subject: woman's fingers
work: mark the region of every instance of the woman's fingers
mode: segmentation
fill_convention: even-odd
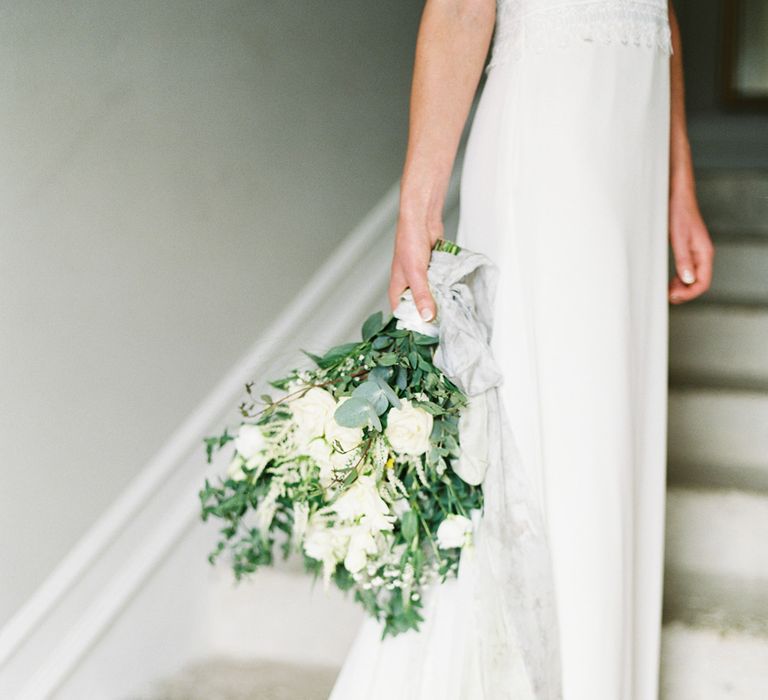
[[[432,320],[435,315],[435,304],[428,286],[427,267],[415,260],[408,260],[406,270],[398,258],[393,259],[388,296],[390,305],[393,311],[398,304],[402,293],[405,289],[410,288],[413,296],[414,302],[422,318],[427,321]]]
[[[397,258],[392,263],[390,282],[388,290],[388,296],[391,309],[394,311],[398,304],[402,293],[408,287],[406,278]]]
[[[427,272],[426,267],[419,267],[414,265],[409,269],[407,277],[408,285],[412,292],[415,305],[422,319],[426,321],[431,321],[435,316],[435,304],[428,286]]]
[[[696,280],[696,276],[694,270],[694,263],[688,246],[686,241],[682,241],[678,245],[673,246],[673,250],[677,275],[682,282],[687,285],[693,284]]]
[[[669,300],[673,303],[682,303],[693,299],[704,293],[711,286],[714,250],[709,239],[708,233],[702,224],[701,228],[695,231],[692,238],[688,239],[684,243],[678,242],[674,250],[677,274],[669,284]],[[690,274],[685,273],[690,270]]]
[[[670,282],[668,291],[670,303],[681,303],[696,298],[707,290],[711,284],[714,250],[708,231],[699,211],[694,197],[688,195],[681,199],[670,200],[670,241],[675,262],[676,274]]]
[[[442,224],[429,226],[420,222],[415,224],[405,216],[400,217],[396,234],[389,290],[389,301],[394,311],[404,290],[410,288],[416,308],[425,320],[434,319],[436,312],[435,303],[430,292],[427,275],[433,240],[430,231],[435,231],[439,235],[442,231]]]

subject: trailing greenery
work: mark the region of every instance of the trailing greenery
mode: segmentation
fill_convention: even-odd
[[[199,495],[203,522],[212,516],[223,523],[217,544],[208,557],[212,565],[226,552],[237,580],[274,561],[275,546],[285,558],[295,551],[301,555],[308,572],[351,593],[366,610],[383,623],[383,635],[393,635],[419,627],[424,587],[456,573],[463,547],[471,544],[470,512],[482,507],[482,490],[461,480],[450,467],[459,454],[458,418],[467,398],[432,362],[438,339],[399,327],[396,319],[378,312],[364,321],[361,341],[333,347],[320,357],[307,353],[315,367],[295,370],[285,377],[268,383],[280,394],[255,396],[255,382],[246,386],[246,399],[240,406],[243,423],[235,435],[225,432],[204,441],[209,462],[215,452],[235,446],[234,454],[226,474],[215,484],[207,480]]]

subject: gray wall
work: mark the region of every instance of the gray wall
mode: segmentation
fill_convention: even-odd
[[[408,89],[415,35],[422,4],[411,0],[249,0],[137,0],[1,1],[0,6],[0,441],[2,448],[0,503],[0,623],[7,619],[292,297],[318,265],[399,176],[406,138]]]
[[[721,99],[722,22],[722,0],[674,0],[681,28],[689,128],[695,163],[702,167],[757,167],[768,168],[768,114],[764,111],[735,111],[724,106]]]

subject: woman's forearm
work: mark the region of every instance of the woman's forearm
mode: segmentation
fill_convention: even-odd
[[[695,180],[686,123],[681,40],[678,22],[671,0],[669,0],[669,16],[673,48],[670,69],[670,151],[669,174],[669,237],[674,256],[676,273],[669,284],[669,300],[675,305],[695,298],[707,290],[711,284],[714,254],[714,248],[699,208],[695,188]]]
[[[422,224],[439,223],[458,145],[483,68],[491,38],[495,19],[495,0],[426,0],[418,34],[410,102],[408,145],[401,183],[400,202],[400,216]]]
[[[695,184],[691,153],[687,130],[685,108],[685,101],[681,38],[679,26],[674,8],[671,0],[669,0],[669,18],[672,37],[673,53],[670,66],[671,96],[670,133],[670,191],[673,195],[688,196],[693,195],[695,191]]]

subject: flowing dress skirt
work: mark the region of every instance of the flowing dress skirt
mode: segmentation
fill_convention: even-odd
[[[462,170],[458,243],[490,257],[500,269],[495,311],[494,354],[505,375],[502,397],[524,465],[538,492],[549,535],[559,619],[563,700],[656,700],[658,680],[662,590],[667,379],[667,212],[669,116],[669,56],[647,47],[574,42],[568,46],[528,52],[515,61],[494,66],[488,74],[471,129]],[[444,584],[428,601],[425,629],[380,643],[378,624],[368,620],[359,632],[331,695],[332,700],[411,698],[421,700],[492,700],[477,683],[468,599],[471,579]]]

